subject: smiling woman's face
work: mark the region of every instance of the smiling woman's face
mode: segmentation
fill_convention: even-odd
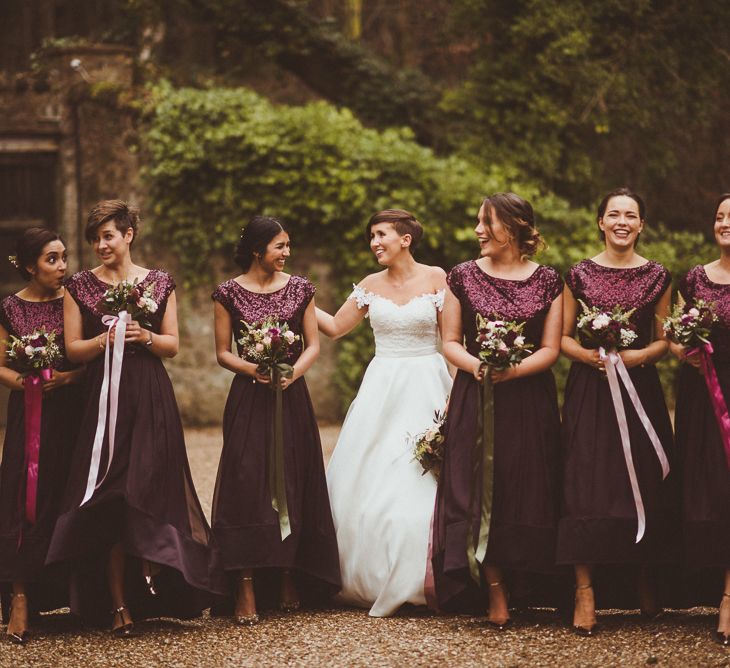
[[[605,213],[599,221],[599,228],[605,234],[606,245],[620,249],[634,246],[639,235],[643,229],[644,224],[640,217],[639,204],[631,196],[619,195],[611,198],[607,203]]]
[[[730,248],[730,197],[720,203],[716,212],[714,226],[714,233],[716,242],[721,249],[726,249]]]

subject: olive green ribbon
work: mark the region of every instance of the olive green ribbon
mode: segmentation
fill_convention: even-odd
[[[274,401],[275,405],[274,415],[271,427],[271,436],[269,445],[268,474],[272,508],[277,512],[281,537],[282,541],[291,534],[291,530],[286,493],[286,485],[284,459],[283,397],[283,391],[281,387],[281,379],[293,377],[293,367],[285,363],[278,363],[268,367],[260,367],[256,370],[262,375],[268,375],[270,379],[270,387],[275,393]]]
[[[479,565],[484,561],[487,549],[492,508],[494,464],[494,388],[487,367],[484,381],[480,388],[481,408],[477,413],[477,432],[472,454],[472,475],[470,501],[471,516],[467,531],[467,558],[471,576],[477,584],[481,584]],[[473,535],[474,511],[479,490],[481,498],[479,513],[479,532],[476,542]]]

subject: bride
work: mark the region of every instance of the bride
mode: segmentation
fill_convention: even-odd
[[[343,336],[369,315],[375,338],[375,356],[369,364],[358,393],[347,414],[326,474],[338,544],[343,587],[339,599],[350,604],[370,608],[370,616],[381,617],[393,614],[405,603],[420,605],[427,603],[424,591],[430,528],[436,492],[436,480],[431,474],[423,475],[419,462],[414,462],[408,437],[430,426],[436,410],[443,410],[452,381],[437,347],[446,276],[442,269],[417,263],[411,253],[422,236],[422,227],[412,214],[402,210],[385,210],[371,217],[365,235],[378,262],[385,270],[365,277],[334,316],[317,309],[319,330],[333,339]]]

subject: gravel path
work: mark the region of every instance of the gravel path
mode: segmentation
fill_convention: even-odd
[[[45,614],[29,645],[20,648],[0,641],[0,667],[19,668],[23,666],[94,667],[271,666],[456,666],[463,668],[474,666],[726,666],[730,668],[730,653],[709,640],[717,611],[698,609],[687,612],[670,612],[656,622],[643,621],[638,614],[601,614],[604,632],[592,639],[578,638],[568,631],[552,612],[533,611],[519,616],[513,628],[501,633],[486,626],[483,619],[465,616],[436,616],[412,610],[390,619],[370,619],[364,611],[343,608],[294,614],[268,613],[257,627],[238,628],[225,619],[203,618],[192,622],[152,621],[138,624],[143,636],[127,641],[113,640],[107,632],[83,630],[74,625],[68,614]],[[187,434],[191,466],[204,508],[209,515],[221,439],[219,430],[189,430]],[[324,456],[328,459],[338,434],[338,427],[322,428]]]

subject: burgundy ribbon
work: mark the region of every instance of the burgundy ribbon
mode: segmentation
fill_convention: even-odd
[[[707,342],[701,347],[694,348],[687,352],[686,356],[699,355],[700,363],[724,447],[728,467],[730,470],[730,417],[727,407],[712,359],[713,347],[711,343]]]
[[[41,370],[39,375],[29,375],[24,380],[25,430],[25,457],[26,479],[25,510],[25,517],[29,523],[35,524],[36,520],[37,491],[38,485],[41,421],[42,407],[43,382],[52,379],[52,369],[47,368]]]

